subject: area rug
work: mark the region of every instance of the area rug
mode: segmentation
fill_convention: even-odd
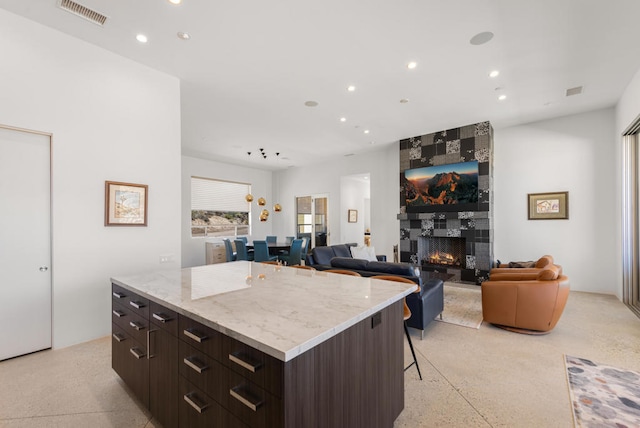
[[[461,286],[445,283],[444,288],[444,310],[442,314],[442,319],[436,316],[435,320],[443,322],[476,329],[480,328],[483,319],[480,287],[474,288],[466,288]]]
[[[593,427],[612,427],[621,428],[640,427],[640,373],[621,369],[591,361],[591,360],[565,355],[566,371],[574,417],[575,426],[588,428]]]

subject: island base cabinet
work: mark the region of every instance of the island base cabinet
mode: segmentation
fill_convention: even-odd
[[[162,329],[151,329],[149,337],[149,386],[150,404],[149,408],[154,418],[166,428],[178,427],[178,408],[177,404],[178,394],[178,339]]]
[[[112,327],[112,367],[134,394],[146,408],[149,408],[149,371],[148,360],[146,354],[146,348],[135,341],[117,325],[113,322]]]
[[[189,428],[210,428],[214,427],[227,428],[250,428],[232,415],[209,396],[184,378],[180,376],[179,395],[179,413],[180,427]]]

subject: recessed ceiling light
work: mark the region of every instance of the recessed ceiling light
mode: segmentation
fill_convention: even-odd
[[[371,132],[368,130],[369,129],[365,130],[364,131],[365,134],[369,134]]]
[[[146,35],[142,34],[137,34],[136,37],[137,41],[139,41],[141,43],[147,43],[148,41],[148,39]]]
[[[316,107],[318,104],[318,102],[310,100],[305,102],[304,105],[308,107]]]
[[[405,104],[403,103],[408,103],[409,101],[409,99],[402,99],[398,102]]]
[[[499,96],[498,99],[498,100],[502,101],[506,99],[507,97],[507,96],[503,94]]]
[[[417,63],[413,61],[407,64],[407,68],[410,69],[415,69],[417,67]]]
[[[177,37],[183,40],[189,40],[191,37],[189,33],[183,32],[178,32],[177,35]]]
[[[498,70],[494,70],[489,73],[489,77],[493,78],[497,77],[500,73]]]
[[[181,4],[182,0],[167,0],[172,4],[177,5]]]
[[[484,44],[488,42],[493,38],[494,34],[491,32],[486,31],[488,32],[482,32],[477,34],[470,39],[470,43],[473,45],[480,45]]]
[[[340,120],[340,122],[346,122],[347,119],[345,117],[341,117]]]
[[[347,87],[347,90],[350,92],[354,92],[356,89],[357,88],[353,85],[351,85]]]

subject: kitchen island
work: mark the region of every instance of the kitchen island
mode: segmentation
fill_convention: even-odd
[[[402,299],[416,287],[407,284],[241,261],[139,275],[112,278],[113,298],[113,367],[138,398],[164,426],[279,427],[391,427],[404,406]]]

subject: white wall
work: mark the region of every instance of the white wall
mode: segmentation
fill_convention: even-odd
[[[279,184],[279,197],[283,210],[274,222],[274,233],[280,235],[291,234],[295,229],[295,196],[327,193],[330,199],[329,216],[331,223],[331,232],[330,243],[338,244],[343,237],[342,222],[346,222],[347,207],[341,205],[341,177],[350,175],[370,173],[371,225],[372,242],[377,254],[386,254],[389,261],[393,258],[393,245],[397,245],[399,240],[399,222],[397,218],[399,207],[399,143],[382,147],[379,151],[347,157],[338,158],[326,163],[305,166],[304,168],[292,168],[275,173]],[[356,242],[362,243],[364,238],[363,234]]]
[[[53,346],[58,348],[106,335],[111,331],[110,277],[154,269],[180,266],[180,97],[179,80],[0,9],[0,51],[2,55],[0,74],[0,122],[6,125],[52,133],[52,216]],[[147,184],[149,188],[148,227],[104,227],[104,184],[106,180]],[[160,254],[173,254],[176,262],[160,266]]]
[[[181,220],[182,242],[182,267],[198,266],[205,264],[205,238],[192,238],[190,233],[191,215],[191,203],[190,180],[192,176],[238,182],[251,184],[251,190],[254,197],[250,220],[252,233],[248,240],[262,239],[271,234],[274,221],[281,213],[273,213],[273,206],[275,202],[272,197],[272,173],[268,171],[237,166],[229,164],[183,156],[182,161],[182,215]],[[258,207],[256,202],[259,197],[264,197],[267,201],[266,208],[271,212],[267,222],[260,222],[259,217],[262,208]],[[217,239],[209,238],[208,240],[214,241]]]
[[[370,183],[353,177],[341,177],[341,194],[340,203],[342,208],[340,212],[341,238],[336,242],[343,243],[356,243],[359,245],[364,245],[364,241],[366,201],[370,195]],[[348,212],[351,208],[357,210],[357,222],[353,223],[348,223]]]
[[[618,174],[616,154],[615,121],[614,109],[610,108],[586,113],[496,130],[494,136],[494,255],[503,262],[518,260],[534,260],[544,254],[551,254],[569,277],[572,290],[617,294],[621,285],[615,275],[620,272],[617,239],[619,232],[616,206],[618,189],[615,178]],[[527,193],[569,191],[569,220],[527,220]]]

